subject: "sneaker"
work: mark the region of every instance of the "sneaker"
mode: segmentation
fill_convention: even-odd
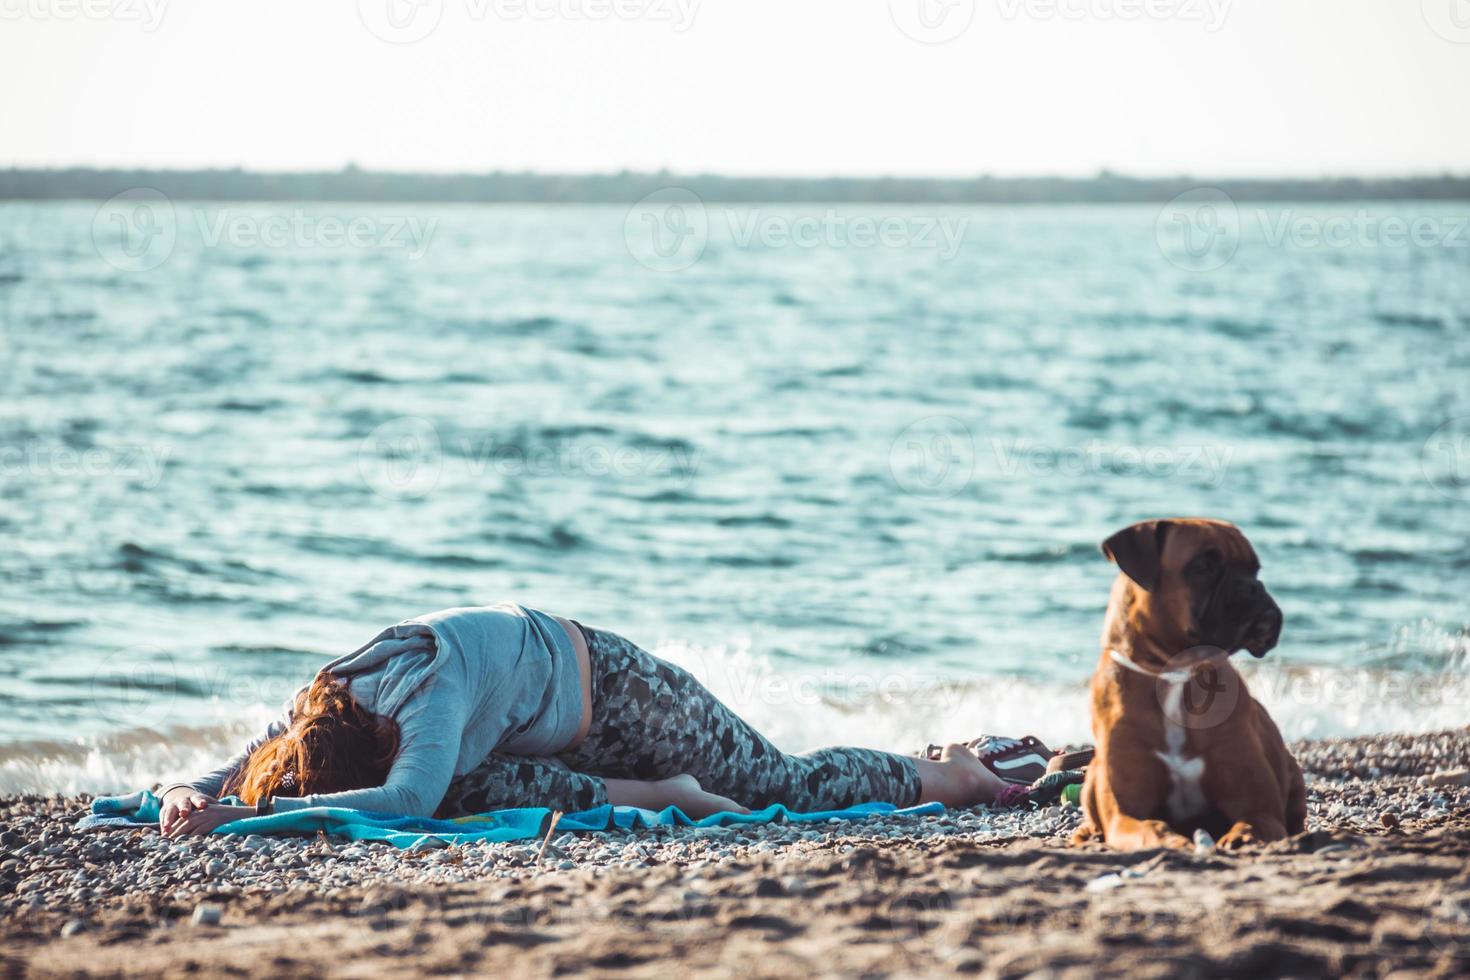
[[[1029,787],[1034,782],[1047,774],[1049,762],[1053,754],[1041,741],[1030,735],[1021,739],[989,735],[983,735],[965,744],[984,765],[1005,782]],[[938,760],[943,747],[931,744],[919,756],[932,760]]]

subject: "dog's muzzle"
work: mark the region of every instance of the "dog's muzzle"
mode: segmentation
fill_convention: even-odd
[[[1262,607],[1251,621],[1241,639],[1241,645],[1256,658],[1261,658],[1278,643],[1284,620],[1283,614],[1275,602],[1268,595],[1264,595]]]
[[[1222,600],[1216,608],[1222,615],[1220,623],[1226,628],[1219,632],[1227,635],[1234,634],[1237,638],[1235,643],[1222,646],[1231,651],[1246,649],[1256,658],[1262,657],[1278,643],[1283,624],[1283,616],[1279,607],[1260,581],[1253,576],[1239,575],[1226,580],[1217,596],[1217,600]]]

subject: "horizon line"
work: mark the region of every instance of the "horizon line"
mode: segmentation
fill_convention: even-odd
[[[794,182],[811,181],[897,181],[914,182],[1035,181],[1040,180],[1081,182],[1110,180],[1148,182],[1187,180],[1202,182],[1256,183],[1377,182],[1433,180],[1470,180],[1470,170],[1439,169],[1408,172],[1320,172],[1313,174],[1200,174],[1187,171],[1167,172],[1132,171],[1103,167],[1090,174],[1053,172],[977,172],[964,174],[884,173],[745,173],[732,171],[618,168],[614,169],[568,170],[522,168],[470,169],[448,170],[376,168],[350,163],[335,167],[283,168],[213,165],[76,164],[45,165],[17,164],[0,165],[0,173],[58,174],[84,172],[104,174],[139,173],[176,174],[220,174],[260,176],[321,176],[366,175],[436,179],[499,176],[553,179],[626,178],[672,178]]]

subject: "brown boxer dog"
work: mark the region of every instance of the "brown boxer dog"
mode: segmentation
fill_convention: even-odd
[[[1072,840],[1077,844],[1097,836],[1122,850],[1192,846],[1191,835],[1202,827],[1224,847],[1278,840],[1304,830],[1306,808],[1303,775],[1268,713],[1250,695],[1228,658],[1242,648],[1261,658],[1277,643],[1284,618],[1258,577],[1259,561],[1247,538],[1232,524],[1203,518],[1139,522],[1104,541],[1102,552],[1120,567],[1104,622],[1102,657],[1091,683],[1091,722],[1097,750],[1081,792],[1085,821]]]

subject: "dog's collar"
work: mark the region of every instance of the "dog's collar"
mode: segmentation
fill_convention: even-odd
[[[1153,671],[1143,667],[1124,654],[1114,648],[1109,648],[1108,652],[1110,657],[1119,665],[1136,673],[1158,680],[1166,681],[1170,683],[1181,683],[1190,679],[1192,675],[1192,668],[1184,668],[1162,672]]]

